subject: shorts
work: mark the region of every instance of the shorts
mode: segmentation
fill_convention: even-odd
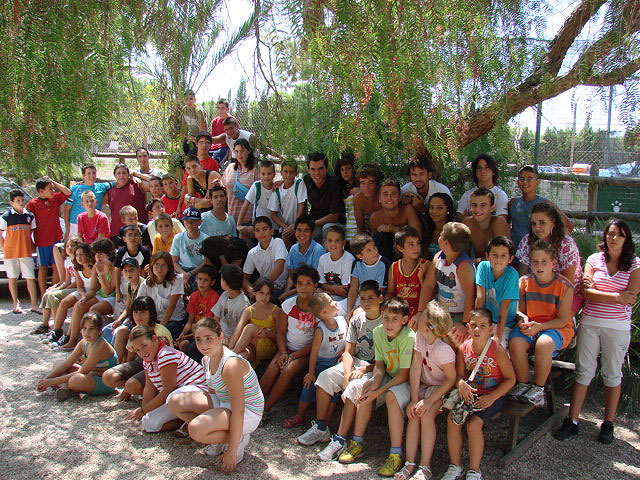
[[[259,338],[255,346],[256,354],[255,363],[259,362],[263,360],[271,360],[276,352],[277,350],[277,346],[275,342],[269,338]]]
[[[39,267],[46,267],[50,266],[55,265],[55,262],[53,254],[53,249],[58,242],[54,242],[54,243],[48,246],[42,247],[37,247],[37,263]]]
[[[333,366],[335,366],[338,359],[336,357],[330,358],[326,358],[318,357],[316,361],[315,371],[315,375],[316,379],[324,371]],[[315,389],[315,383],[307,387],[303,387],[300,396],[300,402],[311,403],[315,402],[315,395],[316,387]]]
[[[150,433],[154,433],[159,432],[166,423],[179,418],[170,412],[167,405],[171,397],[176,393],[195,392],[204,392],[203,389],[195,385],[188,385],[177,388],[167,396],[165,403],[144,415],[141,420],[142,426],[145,432]]]
[[[316,386],[331,395],[341,392],[344,379],[344,367],[342,362],[341,362],[325,370],[318,375],[315,384]],[[369,365],[369,362],[353,357],[353,369]]]
[[[69,228],[68,230],[69,234],[68,236],[70,237],[74,235],[78,235],[78,224],[76,223],[69,223]]]
[[[142,361],[138,356],[136,359],[132,361],[119,364],[111,368],[110,370],[118,374],[123,382],[131,378],[133,378],[139,382],[144,387],[146,379]]]
[[[43,296],[40,304],[40,308],[45,308],[52,309],[57,307],[62,300],[68,295],[75,292],[77,290],[74,288],[68,288],[66,289],[58,290],[54,290],[45,292]]]
[[[104,384],[101,376],[94,376],[95,384],[94,389],[89,393],[92,395],[106,395],[114,392],[116,388],[109,387]]]
[[[472,414],[478,417],[482,420],[484,425],[487,425],[492,418],[501,410],[503,406],[505,401],[505,397],[499,397],[493,404],[487,408],[483,410],[475,412]]]
[[[355,403],[360,397],[365,383],[369,380],[373,378],[373,373],[368,373],[359,379],[352,380],[347,386],[342,395],[343,401],[349,400]],[[398,404],[404,415],[406,415],[406,406],[409,404],[411,397],[410,387],[409,382],[403,382],[388,389],[395,397]],[[386,402],[385,397],[387,395],[380,395],[376,400],[375,408],[377,409]],[[381,386],[383,386],[393,378],[385,374]]]
[[[95,298],[99,301],[97,302],[104,301],[108,303],[109,303],[113,311],[116,301],[116,297],[114,296],[104,297],[98,294],[96,294]]]
[[[7,277],[11,279],[18,279],[21,273],[23,279],[35,279],[35,272],[34,261],[32,257],[23,257],[17,258],[5,259],[5,265]]]
[[[525,340],[532,346],[533,346],[539,337],[544,336],[548,336],[554,341],[555,349],[551,357],[556,357],[562,349],[563,342],[563,338],[559,331],[555,329],[550,329],[539,332],[535,337],[532,337],[522,334],[518,325],[512,329],[510,336],[510,340],[514,338],[521,338]]]
[[[619,330],[610,328],[591,326],[581,324],[578,328],[577,338],[576,369],[575,381],[582,385],[589,385],[596,374],[598,359],[600,353],[601,373],[605,387],[616,387],[620,385],[622,380],[622,367],[630,343],[631,335],[629,330]]]
[[[250,434],[255,431],[258,427],[262,419],[262,413],[258,414],[250,410],[245,407],[244,411],[243,422],[243,428],[242,435],[246,435]],[[218,398],[213,394],[209,394],[212,398],[214,408],[225,408],[232,411],[231,404],[224,402],[219,402]]]

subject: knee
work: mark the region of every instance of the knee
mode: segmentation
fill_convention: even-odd
[[[474,436],[479,434],[482,435],[483,426],[483,422],[478,416],[472,416],[466,423],[466,429],[468,434]]]
[[[121,378],[119,374],[111,369],[105,371],[102,376],[102,380],[105,385],[114,389],[121,380]]]
[[[392,407],[399,407],[396,397],[392,391],[387,391],[385,395],[385,401],[388,409]]]
[[[555,349],[555,343],[553,339],[547,335],[543,335],[537,339],[535,346],[535,350],[536,354],[541,353],[552,353]]]
[[[169,397],[167,405],[170,412],[177,416],[177,414],[183,411],[184,402],[186,395],[183,393],[175,393]]]
[[[129,394],[134,395],[142,395],[143,390],[143,386],[134,378],[131,378],[126,381],[125,385],[125,389]]]
[[[202,443],[206,436],[206,432],[204,423],[199,417],[195,417],[188,425],[188,430],[190,437],[194,440]]]
[[[512,338],[509,343],[509,352],[513,355],[524,355],[529,349],[529,343],[519,338]]]
[[[248,323],[244,328],[242,332],[243,334],[247,334],[253,336],[258,332],[258,327],[255,325],[251,323]]]
[[[86,390],[85,379],[85,375],[83,374],[77,373],[70,377],[67,383],[70,390],[78,391],[82,391]]]

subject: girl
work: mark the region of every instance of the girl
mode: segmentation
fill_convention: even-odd
[[[228,207],[228,214],[234,217],[237,226],[240,213],[246,194],[253,183],[260,179],[259,169],[256,166],[256,161],[252,148],[247,139],[240,138],[234,142],[234,154],[230,168],[226,168],[222,179],[222,183],[227,191]]]
[[[160,251],[165,251],[169,252],[174,238],[176,234],[174,230],[171,217],[165,213],[161,213],[155,221],[155,226],[158,233],[152,238],[153,246],[152,255]]]
[[[65,245],[65,251],[66,255],[63,262],[64,266],[64,275],[60,277],[64,280],[60,284],[50,287],[45,293],[42,298],[40,306],[42,310],[42,324],[31,333],[36,334],[40,334],[49,332],[49,322],[52,311],[55,319],[58,306],[64,298],[75,290],[75,277],[73,263],[76,248],[81,241],[80,237],[74,235],[69,238]],[[60,328],[57,334],[53,334],[48,337],[47,342],[52,341],[56,341],[63,335]]]
[[[159,251],[151,257],[148,276],[139,287],[138,296],[150,296],[154,301],[161,324],[167,327],[173,336],[178,336],[182,330],[185,320],[184,303],[182,299],[184,292],[183,274],[177,274],[174,269],[174,265],[170,253],[165,251]]]
[[[346,220],[345,237],[348,241],[357,233],[358,227],[355,216],[354,205],[354,196],[360,191],[355,174],[355,158],[353,154],[349,153],[343,153],[334,166],[334,176],[338,179],[341,189],[341,194],[345,204]]]
[[[139,221],[143,223],[148,223],[148,217],[145,202],[146,198],[145,194],[138,185],[139,180],[131,176],[129,169],[124,163],[119,163],[114,169],[115,185],[108,190],[104,200],[109,206],[112,213],[111,217],[110,230],[112,238],[117,237],[119,230],[123,225],[119,212],[123,206],[132,206],[137,210],[139,217]]]
[[[601,372],[605,387],[605,413],[598,440],[606,445],[613,441],[613,424],[621,392],[622,366],[630,341],[632,307],[635,302],[640,285],[640,258],[636,257],[632,233],[626,222],[615,219],[609,222],[604,229],[600,246],[601,252],[593,254],[587,259],[583,280],[583,295],[586,300],[577,334],[576,380],[573,389],[569,414],[562,426],[554,435],[555,439],[564,440],[578,433],[578,419],[587,394],[588,387],[596,372],[598,355],[601,351]]]
[[[270,360],[277,350],[275,329],[277,319],[284,321],[285,316],[283,311],[270,301],[275,292],[275,288],[271,279],[267,277],[260,277],[251,285],[257,301],[243,311],[235,331],[229,343],[229,348],[250,362],[255,367],[261,360]]]
[[[202,361],[209,393],[201,392],[175,393],[169,403],[169,410],[188,424],[188,430],[190,438],[209,445],[203,452],[208,455],[222,455],[222,470],[231,473],[242,460],[251,434],[258,426],[262,418],[264,406],[264,399],[256,374],[247,361],[223,345],[221,327],[217,320],[210,318],[204,318],[195,325],[195,339],[198,348],[204,356]]]
[[[153,433],[175,429],[183,422],[170,412],[167,405],[172,394],[180,392],[207,392],[206,379],[202,367],[183,353],[172,348],[166,344],[164,340],[156,335],[152,327],[142,325],[134,327],[130,334],[129,345],[133,350],[143,361],[143,367],[145,371],[145,382],[141,407],[137,408],[128,414],[127,418],[133,420],[141,420],[144,431],[148,433]]]
[[[105,385],[102,380],[102,375],[105,370],[117,365],[117,358],[114,349],[102,338],[101,333],[103,322],[103,316],[97,312],[88,312],[81,318],[81,330],[83,339],[78,343],[70,356],[64,361],[55,363],[53,369],[45,378],[40,380],[37,384],[38,391],[44,391],[50,387],[57,388],[56,395],[57,400],[61,402],[77,395],[81,392],[96,395],[103,395],[113,392],[114,389]]]
[[[429,199],[427,205],[427,211],[424,240],[426,248],[424,253],[427,260],[432,260],[435,255],[440,249],[438,243],[438,239],[444,225],[449,222],[453,222],[455,218],[455,213],[453,199],[446,193],[439,192],[433,194]]]
[[[187,193],[185,196],[185,208],[191,206],[198,208],[202,212],[212,210],[212,205],[210,195],[210,189],[215,185],[220,183],[221,179],[221,175],[214,170],[204,170],[199,159],[195,156],[188,156],[185,162],[185,168],[188,174],[187,183]]]
[[[454,385],[456,377],[455,352],[446,342],[448,333],[453,326],[450,315],[437,301],[430,301],[423,313],[417,315],[417,328],[413,359],[410,372],[411,400],[406,409],[408,420],[406,440],[406,461],[402,470],[395,475],[394,480],[406,480],[416,472],[412,478],[418,480],[429,480],[432,476],[430,466],[437,433],[435,419],[441,410],[443,397]],[[421,458],[420,465],[416,467],[416,454],[419,443],[421,447]]]
[[[113,313],[115,304],[116,274],[116,269],[113,264],[115,257],[115,245],[108,239],[102,239],[94,242],[91,247],[95,262],[92,271],[89,288],[78,300],[73,307],[72,316],[69,331],[69,341],[60,347],[61,350],[73,350],[78,340],[81,318],[88,311],[96,311],[104,315]]]

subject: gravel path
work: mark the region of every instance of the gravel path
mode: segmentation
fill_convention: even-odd
[[[385,410],[378,410],[365,438],[367,454],[362,463],[345,466],[336,463],[327,464],[314,459],[317,448],[297,446],[294,437],[302,432],[302,427],[290,432],[280,427],[282,420],[295,409],[296,396],[291,394],[284,398],[269,424],[253,434],[244,461],[233,475],[223,476],[212,459],[193,454],[198,445],[187,439],[176,439],[169,433],[151,435],[142,433],[140,427],[123,419],[124,415],[136,405],[130,402],[120,403],[113,396],[73,399],[61,404],[56,402],[54,397],[36,394],[35,381],[45,375],[52,361],[64,358],[64,354],[52,351],[28,333],[40,321],[35,314],[11,315],[6,286],[0,288],[0,374],[0,479],[85,479],[106,480],[126,478],[134,480],[170,479],[306,479],[329,478],[340,480],[378,478],[375,471],[384,459],[388,446]],[[605,446],[596,442],[599,410],[588,407],[579,438],[560,444],[547,434],[514,465],[504,470],[497,469],[497,461],[506,442],[507,418],[499,418],[487,428],[487,444],[483,466],[485,479],[640,479],[640,416],[621,419],[616,429],[617,439],[613,445]],[[443,417],[439,421],[439,434],[433,464],[437,479],[448,464]],[[541,418],[531,415],[523,421],[522,432],[530,431]]]

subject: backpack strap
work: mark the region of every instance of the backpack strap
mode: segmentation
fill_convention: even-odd
[[[255,220],[257,212],[257,209],[258,203],[261,197],[261,184],[260,180],[255,182],[256,190],[256,196],[255,201],[253,207],[253,219]]]

